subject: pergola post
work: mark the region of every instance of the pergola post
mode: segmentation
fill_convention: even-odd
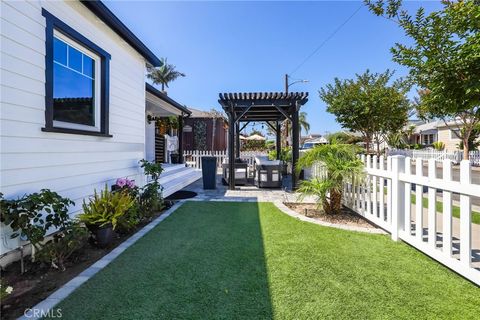
[[[238,120],[235,125],[235,133],[236,131],[235,140],[235,156],[236,158],[240,158],[240,123]]]
[[[179,163],[183,164],[183,121],[184,113],[182,112],[178,119],[179,123],[178,130],[178,141],[179,145],[178,149],[179,155]]]
[[[229,129],[228,134],[228,145],[229,169],[228,167],[229,173],[228,183],[230,191],[231,190],[235,190],[235,171],[234,167],[235,163],[234,164],[235,156],[234,152],[235,138],[235,124],[234,111],[232,105],[228,114]]]
[[[296,106],[295,104],[294,109],[292,116],[292,190],[293,190],[297,189],[298,179],[296,171],[297,162],[299,158],[299,116],[298,109],[299,109],[297,105]]]
[[[281,152],[281,125],[279,121],[276,121],[276,155],[277,155],[276,159],[279,160],[280,160]]]

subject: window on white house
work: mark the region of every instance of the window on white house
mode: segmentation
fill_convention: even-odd
[[[100,131],[100,95],[101,91],[100,84],[100,66],[101,62],[100,57],[81,45],[62,34],[54,29],[53,46],[53,123],[55,127],[94,131]]]
[[[59,133],[89,135],[111,137],[109,133],[109,65],[111,57],[109,53],[104,50],[75,30],[42,8],[42,14],[45,18],[46,23],[45,56],[45,126],[41,131]]]
[[[434,143],[435,141],[435,135],[433,134],[424,134],[423,136],[422,134],[423,140],[423,144],[426,145],[430,145]]]

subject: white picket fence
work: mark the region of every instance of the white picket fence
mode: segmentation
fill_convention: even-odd
[[[472,212],[471,197],[480,197],[480,186],[471,182],[472,169],[469,161],[460,161],[460,181],[452,181],[452,160],[444,159],[442,163],[443,179],[437,178],[436,160],[432,158],[428,160],[428,176],[423,176],[423,161],[416,161],[415,168],[415,173],[412,173],[411,158],[397,155],[385,158],[374,156],[362,157],[365,167],[365,177],[359,181],[355,181],[345,184],[343,201],[345,205],[390,233],[393,240],[400,239],[421,251],[480,286],[480,247],[472,248]],[[452,193],[459,195],[460,218],[452,217]],[[441,190],[443,211],[437,214],[436,206],[437,198],[437,190]],[[311,169],[317,175],[325,175],[324,168],[320,164]],[[427,187],[428,208],[423,208],[424,187]],[[415,204],[412,204],[412,197],[415,197]],[[475,230],[479,230],[475,224]]]
[[[201,168],[201,156],[213,156],[217,158],[217,167],[221,168],[221,164],[228,161],[228,156],[227,151],[210,151],[188,150],[184,150],[184,158],[187,166],[199,169]],[[267,152],[253,151],[242,151],[240,154],[240,158],[246,161],[249,165],[253,165],[255,156],[267,156],[268,154]]]
[[[391,149],[387,151],[387,155],[390,156],[397,155],[401,155],[415,159],[419,158],[424,159],[434,159],[439,162],[446,159],[450,160],[456,164],[460,163],[461,160],[463,160],[463,152],[461,151],[449,152],[430,149],[415,150],[409,149]],[[480,166],[480,151],[476,150],[477,151],[470,151],[469,153],[470,163],[475,166]]]

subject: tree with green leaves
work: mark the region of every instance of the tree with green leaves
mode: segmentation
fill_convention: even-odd
[[[409,76],[411,81],[419,87],[420,102],[417,107],[419,114],[427,118],[442,119],[450,129],[459,129],[452,132],[460,132],[459,137],[465,146],[464,151],[464,159],[468,159],[468,142],[473,130],[480,120],[480,1],[476,0],[450,1],[444,0],[442,10],[426,14],[424,8],[419,8],[413,17],[403,8],[401,0],[376,1],[365,0],[366,5],[375,14],[396,22],[411,40],[411,44],[404,44],[396,43],[391,50],[394,61],[409,68]]]
[[[152,67],[148,67],[147,70],[148,72],[147,77],[152,80],[153,84],[161,84],[161,90],[165,93],[165,87],[168,88],[168,84],[173,81],[180,77],[185,77],[185,74],[176,70],[176,66],[167,62],[167,58],[161,58],[161,63],[162,63],[161,67],[156,68]]]
[[[307,113],[305,112],[300,112],[299,115],[298,122],[299,120],[299,125],[301,130],[299,131],[304,130],[307,135],[310,129],[310,125],[307,120]]]
[[[409,86],[401,79],[391,81],[394,72],[387,70],[382,73],[372,73],[368,70],[362,74],[357,74],[354,79],[341,80],[336,77],[333,84],[328,84],[319,91],[320,98],[327,104],[327,111],[335,115],[338,122],[345,128],[362,134],[366,147],[367,153],[369,153],[372,141],[376,141],[377,145],[377,152],[380,152],[380,145],[386,135],[392,132],[397,132],[404,126],[408,119],[408,114],[410,107],[409,100],[405,97]]]

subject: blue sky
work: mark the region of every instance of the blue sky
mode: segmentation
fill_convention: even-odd
[[[200,109],[220,108],[217,101],[219,92],[262,91],[283,91],[285,73],[290,73],[349,17],[362,5],[359,1],[273,2],[196,2],[116,1],[105,3],[158,57],[166,57],[188,76],[171,83],[167,94],[183,104]],[[368,69],[377,72],[382,72],[389,68],[397,71],[396,76],[406,75],[406,69],[391,61],[390,47],[396,42],[404,43],[408,41],[394,22],[372,15],[364,5],[345,26],[327,42],[320,50],[291,76],[295,79],[308,79],[309,83],[294,84],[289,91],[307,91],[310,95],[309,101],[302,109],[307,112],[312,133],[334,132],[341,129],[334,117],[325,111],[326,107],[318,95],[318,90],[336,77],[349,78]],[[421,5],[429,11],[441,8],[439,1],[406,2],[405,7],[412,12]]]

